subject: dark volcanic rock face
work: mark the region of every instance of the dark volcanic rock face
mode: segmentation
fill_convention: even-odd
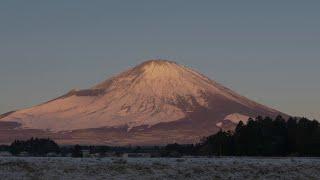
[[[245,121],[250,117],[254,117],[258,115],[272,117],[282,113],[252,101],[209,79],[203,75],[191,69],[169,61],[148,61],[89,89],[81,90],[72,90],[67,94],[43,104],[11,113],[0,117],[2,123],[14,122],[20,125],[9,130],[0,128],[1,137],[18,138],[30,136],[49,136],[61,143],[70,144],[80,143],[85,144],[109,144],[113,145],[138,144],[163,144],[176,142],[181,143],[194,143],[204,136],[210,135],[217,132],[223,125],[229,129],[241,120]]]

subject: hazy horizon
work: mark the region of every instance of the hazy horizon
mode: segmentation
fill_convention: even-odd
[[[133,2],[117,1],[100,2],[84,1],[27,1],[4,1],[0,2],[0,79],[0,114],[13,110],[30,107],[62,95],[74,88],[82,89],[90,87],[112,76],[149,59],[167,59],[192,68],[244,96],[288,114],[320,119],[320,78],[320,21],[319,2],[313,0],[306,4],[299,1],[270,1],[266,2],[244,1],[235,3],[203,1],[199,4],[192,1],[138,1]]]

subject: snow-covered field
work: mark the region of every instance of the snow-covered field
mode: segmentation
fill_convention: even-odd
[[[24,158],[8,157],[0,159],[0,179],[95,179],[320,179],[320,159],[316,158],[178,158],[129,158],[125,159],[117,158],[105,158],[101,159],[91,158],[76,159],[72,158],[34,158],[28,157]]]

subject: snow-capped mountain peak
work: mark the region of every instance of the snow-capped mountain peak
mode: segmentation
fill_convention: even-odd
[[[236,93],[192,69],[167,60],[150,60],[141,64],[88,89],[82,90],[73,90],[66,94],[60,97],[40,105],[12,113],[7,116],[3,117],[0,121],[5,122],[16,122],[20,124],[19,129],[35,129],[55,133],[71,131],[80,131],[96,129],[125,128],[127,133],[134,132],[135,129],[143,127],[143,131],[151,131],[156,128],[157,130],[170,129],[177,131],[174,136],[183,138],[191,133],[191,139],[199,138],[200,136],[213,133],[233,114],[237,114],[237,116],[232,116],[232,120],[237,122],[236,117],[252,117],[258,115],[264,115],[273,116],[281,114],[277,111],[254,102]],[[136,142],[135,137],[132,137],[132,143]],[[202,132],[195,133],[195,131],[199,131],[199,126]],[[151,137],[155,134],[148,132]]]

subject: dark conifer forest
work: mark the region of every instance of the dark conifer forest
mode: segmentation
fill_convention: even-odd
[[[287,121],[280,116],[274,118],[276,119],[257,117],[256,120],[250,119],[245,125],[242,121],[238,124],[234,132],[230,131],[226,132],[222,130],[216,134],[203,139],[202,142],[196,145],[181,145],[175,144],[166,146],[165,154],[168,155],[173,154],[192,155],[225,156],[320,156],[320,129],[319,122],[315,120],[312,121],[305,118],[297,119],[299,118],[289,118]]]
[[[31,155],[36,156],[43,156],[48,154],[46,153],[59,153],[60,151],[60,149],[58,145],[53,140],[49,139],[44,139],[32,138],[29,140],[23,141],[17,140],[12,143],[9,147],[9,151],[14,155],[18,155],[19,154],[22,152],[26,152]]]

